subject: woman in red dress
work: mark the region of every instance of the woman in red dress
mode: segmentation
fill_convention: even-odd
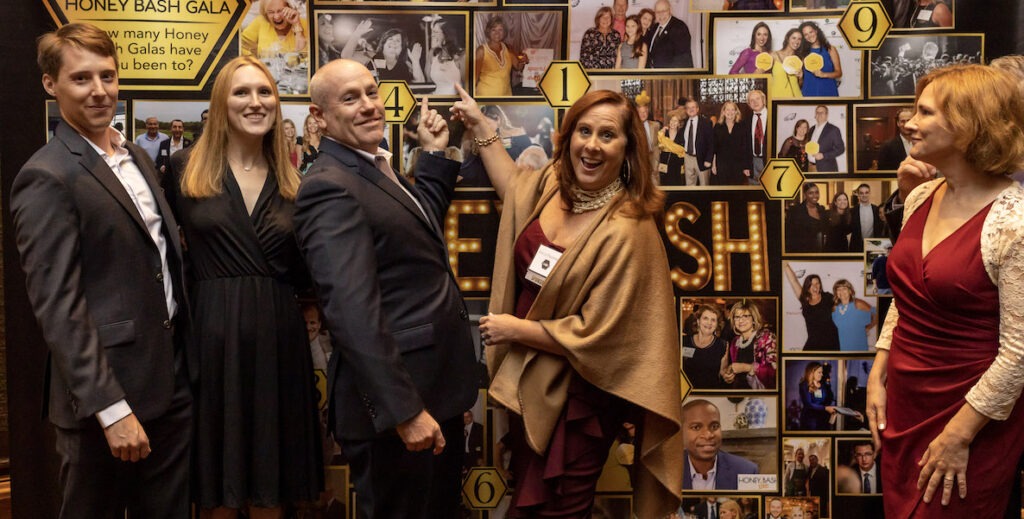
[[[991,516],[991,511],[1005,509],[1013,474],[1024,447],[1024,410],[1014,407],[1024,384],[1024,310],[1019,303],[1024,292],[1024,189],[1007,175],[1024,167],[1024,105],[1015,80],[1003,72],[976,64],[936,69],[917,84],[916,115],[906,125],[912,131],[910,156],[942,171],[944,177],[921,185],[907,197],[903,231],[888,260],[887,271],[895,296],[877,345],[878,351],[868,382],[868,415],[873,436],[885,451],[882,469],[883,496],[886,518]]]

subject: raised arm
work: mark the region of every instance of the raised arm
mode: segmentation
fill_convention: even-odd
[[[493,186],[498,196],[503,199],[510,177],[517,171],[517,167],[498,137],[496,124],[482,113],[476,102],[460,85],[456,84],[456,90],[461,99],[453,104],[451,111],[454,117],[463,122],[478,148],[478,152]]]

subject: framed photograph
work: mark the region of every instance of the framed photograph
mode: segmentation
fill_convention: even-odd
[[[868,296],[887,297],[892,297],[892,289],[888,281],[886,270],[887,258],[893,247],[892,241],[888,238],[870,238],[864,240],[865,244],[864,257],[865,261],[864,268],[865,273],[863,289],[862,293]]]
[[[786,254],[823,254],[836,255],[855,254],[860,255],[863,251],[864,239],[887,236],[886,224],[881,206],[897,188],[895,180],[865,179],[845,180],[805,180],[794,200],[783,203],[784,219],[783,233]]]
[[[858,295],[855,287],[859,287],[863,278],[863,263],[859,261],[787,261],[783,260],[783,275],[787,278],[788,290],[783,290],[783,352],[829,351],[834,352],[873,352],[878,330],[877,300],[873,297]]]
[[[863,66],[863,52],[849,48],[838,26],[839,17],[774,17],[768,18],[740,17],[717,17],[714,21],[714,73],[719,74],[765,73],[770,75],[771,98],[776,100],[810,97],[835,98],[862,98],[861,81]],[[804,57],[801,49],[810,45],[812,39],[817,46]]]
[[[854,154],[855,173],[870,172],[895,172],[906,157],[911,144],[909,139],[911,131],[904,126],[914,116],[914,107],[910,104],[883,104],[879,105],[854,105],[854,133],[855,137]]]
[[[732,512],[733,516],[739,519],[761,517],[760,505],[761,497],[757,495],[739,495],[726,497],[719,495],[695,495],[689,494],[682,498],[681,508],[682,514],[680,519],[697,518],[724,517],[723,513]],[[630,515],[622,515],[623,519]]]
[[[854,439],[837,439],[837,454],[838,462],[835,473],[835,494],[840,495],[852,494],[857,495],[863,495],[880,494],[884,492],[882,482],[880,477],[881,473],[879,466],[884,462],[882,453],[875,451],[870,437]]]
[[[869,98],[882,98],[913,97],[918,80],[933,69],[957,63],[984,63],[984,34],[948,34],[904,35],[890,34],[877,51],[869,51],[870,72]]]
[[[745,397],[689,397],[683,402],[684,444],[684,491],[720,491],[775,492],[778,485],[778,397],[766,395]],[[714,479],[703,479],[712,466],[718,466]],[[701,431],[711,431],[710,435]]]
[[[171,156],[179,150],[190,147],[201,133],[203,127],[202,112],[209,107],[208,101],[190,101],[134,100],[132,106],[133,121],[130,131],[126,128],[125,137],[141,147],[149,154],[161,176],[168,171]],[[117,119],[115,116],[115,128]]]
[[[850,5],[850,0],[790,0],[790,11],[817,10],[844,10]]]
[[[307,96],[310,73],[309,61],[312,33],[309,26],[307,0],[253,0],[252,4],[241,24],[238,34],[240,56],[254,56],[261,60],[267,67],[276,81],[280,96]]]
[[[784,496],[813,497],[818,498],[822,517],[829,517],[829,505],[832,486],[831,470],[834,466],[832,455],[832,439],[825,437],[784,437],[782,440],[783,464],[781,484]]]
[[[891,0],[886,7],[891,9],[888,13],[893,23],[893,29],[948,29],[955,27],[955,4],[957,0],[929,0],[923,4],[917,0]]]
[[[326,467],[325,482],[327,500],[324,504],[324,519],[348,519],[354,516],[355,506],[353,490],[350,484],[349,466],[345,465],[334,465]]]
[[[866,419],[866,410],[867,380],[874,362],[874,357],[862,357],[860,358],[849,358],[841,360],[841,372],[843,376],[839,398],[839,404],[860,414],[859,415],[845,414],[842,424],[842,430],[860,433],[870,433]]]
[[[780,517],[784,519],[816,519],[821,518],[819,500],[817,497],[795,497],[788,496],[784,497],[766,497],[768,514],[772,514],[773,501],[778,501],[783,515],[779,516],[767,515],[768,519],[775,519],[775,517]]]
[[[679,307],[681,327],[681,361],[682,371],[691,389],[695,391],[724,390],[768,391],[777,389],[778,351],[778,298],[719,297],[715,298],[680,298]],[[744,365],[742,369],[733,370],[735,362]],[[752,365],[751,370],[746,370],[746,364]]]
[[[464,11],[446,11],[441,14],[432,14],[418,11],[374,10],[317,10],[317,38],[316,61],[321,66],[336,58],[347,58],[363,63],[378,80],[401,80],[407,82],[415,95],[456,96],[454,85],[458,83],[466,86],[468,77],[468,27],[469,13]]]
[[[848,173],[848,143],[847,104],[775,104],[776,157],[794,158],[805,173]]]
[[[589,72],[619,69],[707,69],[706,51],[708,14],[691,10],[690,0],[646,0],[629,2],[621,0],[580,0],[573,3],[570,9],[569,60],[579,60]]]
[[[473,41],[474,74],[472,81],[472,94],[478,98],[521,96],[542,96],[537,84],[550,62],[564,59],[563,11],[548,10],[506,11],[477,11],[473,13],[474,36]]]

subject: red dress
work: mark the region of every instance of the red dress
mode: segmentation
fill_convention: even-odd
[[[577,374],[571,379],[565,408],[557,423],[544,456],[536,454],[526,441],[521,417],[510,412],[510,467],[516,482],[509,518],[590,518],[596,484],[615,438],[628,416],[629,404],[587,382]],[[562,248],[550,242],[545,235],[538,219],[530,223],[515,242],[514,255],[518,293],[516,317],[525,318],[541,287],[525,279],[527,269],[542,244],[562,252]]]
[[[983,224],[991,206],[985,207],[922,258],[921,249],[923,229],[934,198],[930,196],[907,222],[891,254],[887,267],[899,313],[887,366],[887,427],[882,436],[882,489],[886,519],[917,517],[992,517],[994,511],[1001,515],[1007,504],[1017,463],[1024,449],[1024,414],[1018,404],[1006,421],[990,421],[971,443],[967,471],[967,500],[960,499],[955,489],[949,506],[941,507],[941,484],[930,505],[922,502],[923,490],[917,490],[918,462],[929,444],[965,403],[965,396],[994,361],[999,345],[999,292],[987,274],[982,261],[980,241]]]

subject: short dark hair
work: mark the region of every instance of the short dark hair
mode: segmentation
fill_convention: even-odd
[[[64,53],[67,48],[86,50],[101,56],[114,58],[116,71],[118,64],[117,47],[107,33],[101,29],[93,25],[85,23],[72,23],[59,28],[55,31],[44,34],[37,41],[37,63],[44,74],[56,79],[62,66]]]

